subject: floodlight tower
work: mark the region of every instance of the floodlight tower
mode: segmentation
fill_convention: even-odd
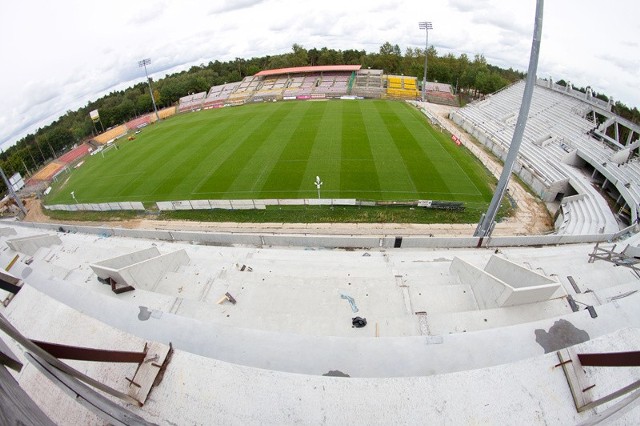
[[[24,205],[19,197],[15,191],[13,186],[7,178],[2,168],[0,166],[0,175],[5,184],[10,195],[14,200],[17,206],[25,217],[27,215],[27,211]]]
[[[150,58],[145,58],[147,59],[140,60],[138,63],[139,67],[144,67],[148,85],[149,87],[152,102],[157,121],[161,120],[160,119],[157,109],[153,93],[150,79],[148,75],[146,65],[150,64],[151,62]]]
[[[482,243],[483,238],[490,236],[495,225],[494,221],[503,197],[505,193],[522,140],[531,104],[532,96],[536,80],[536,75],[540,49],[542,31],[544,0],[537,0],[536,5],[534,28],[528,71],[523,95],[519,113],[509,149],[506,157],[501,175],[489,206],[487,212],[483,214],[475,231],[474,237],[480,237],[478,248]]]
[[[314,183],[316,186],[318,195],[318,199],[320,199],[320,189],[323,183],[318,175],[317,177],[316,175],[316,179]]]
[[[427,71],[427,67],[428,45],[428,31],[433,28],[432,23],[427,21],[422,21],[424,22],[419,22],[419,28],[424,29],[426,33],[425,54],[425,60],[423,80],[422,91],[422,101],[425,102],[426,98],[426,93]]]

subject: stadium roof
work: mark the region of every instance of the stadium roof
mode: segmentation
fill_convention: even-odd
[[[295,67],[276,69],[268,70],[264,70],[259,72],[254,76],[265,76],[285,74],[300,73],[320,72],[341,71],[357,71],[361,69],[361,65],[328,65],[324,66],[315,66]]]

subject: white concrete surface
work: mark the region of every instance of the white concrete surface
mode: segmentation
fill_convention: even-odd
[[[40,248],[61,244],[61,241],[59,237],[55,235],[43,234],[39,234],[20,238],[15,238],[6,240],[6,244],[14,251],[26,254],[33,256]]]
[[[374,424],[436,422],[526,423],[571,424],[590,418],[595,412],[576,414],[561,372],[555,369],[554,347],[595,342],[603,349],[636,343],[640,322],[638,278],[630,269],[599,261],[587,263],[592,244],[520,248],[478,249],[444,248],[425,249],[380,247],[367,249],[277,248],[242,245],[214,246],[68,232],[57,234],[62,244],[38,250],[29,265],[21,258],[10,272],[26,282],[25,287],[3,312],[31,337],[74,339],[114,346],[134,344],[147,340],[173,343],[177,351],[163,383],[153,393],[140,415],[163,424],[294,423],[326,423]],[[517,306],[483,309],[471,290],[474,283],[448,272],[456,256],[473,265],[485,265],[496,255],[533,273],[540,280],[558,281],[562,290],[579,302],[580,311],[573,313],[565,297]],[[190,262],[163,274],[152,288],[116,295],[99,281],[89,265],[97,259],[114,258],[143,250],[161,253],[184,251]],[[42,403],[68,411],[75,404],[55,403],[66,396],[53,394],[29,368],[19,381],[32,384]],[[117,384],[120,370],[85,368]],[[357,315],[367,318],[369,324],[361,329],[351,328],[351,319]],[[16,253],[8,247],[0,251],[0,264],[7,264]],[[18,237],[36,236],[39,230],[15,226]],[[226,291],[232,293],[238,304],[215,304]],[[95,423],[85,412],[67,423]],[[341,293],[353,297],[359,312],[354,312]],[[332,371],[350,375],[351,379],[322,376]],[[583,307],[593,305],[598,316],[593,319]],[[623,419],[639,420],[634,410]],[[517,409],[522,416],[505,416]]]
[[[438,375],[381,379],[310,376],[249,367],[198,356],[178,349],[174,354],[160,383],[152,391],[146,405],[140,408],[125,407],[150,421],[160,424],[308,424],[312,423],[369,425],[374,424],[470,423],[515,425],[528,424],[565,425],[587,421],[613,405],[616,401],[582,413],[576,411],[567,382],[554,352],[502,365]],[[5,313],[16,327],[37,337],[68,344],[80,344],[91,347],[139,350],[144,340],[110,327],[88,315],[76,311],[29,287]],[[48,382],[27,362],[25,368],[16,377],[22,387],[58,425],[101,424],[100,419]],[[636,328],[623,328],[615,332],[581,344],[577,347],[584,352],[635,350],[640,343],[640,331]],[[589,368],[586,377],[595,384],[596,397],[600,397],[640,378],[640,370],[629,368],[612,370]],[[130,376],[135,366],[68,361],[71,365],[119,390],[125,389],[128,384],[124,378]],[[626,425],[640,422],[640,411],[632,404],[607,422],[616,421]],[[34,322],[32,303],[41,307]],[[20,349],[14,346],[14,351],[22,357]],[[61,325],[52,329],[50,323]]]

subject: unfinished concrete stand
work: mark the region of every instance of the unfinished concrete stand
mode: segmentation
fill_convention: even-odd
[[[15,229],[14,228],[6,227],[0,227],[0,236],[8,236],[17,235],[17,233]]]
[[[113,279],[118,284],[130,286],[136,288],[153,291],[160,280],[169,272],[175,272],[182,265],[187,265],[190,260],[184,249],[166,254],[161,254],[155,246],[147,249],[108,259],[97,262],[89,265],[100,279],[105,280]]]
[[[471,286],[480,309],[490,309],[545,301],[566,295],[559,282],[509,261],[493,255],[490,259],[484,270],[455,257],[450,267],[450,272],[458,276],[460,281]]]
[[[44,247],[50,247],[54,245],[60,245],[63,243],[57,235],[42,234],[26,237],[18,238],[7,240],[7,244],[12,250],[32,256],[36,253],[39,248]]]

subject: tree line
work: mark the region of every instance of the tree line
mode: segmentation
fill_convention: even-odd
[[[154,95],[158,108],[175,105],[181,96],[210,90],[212,86],[239,81],[262,70],[302,66],[333,65],[360,65],[364,68],[383,69],[385,73],[418,77],[421,82],[424,70],[425,49],[407,47],[403,55],[399,46],[387,42],[380,46],[378,52],[369,53],[364,50],[337,50],[324,47],[307,49],[297,44],[292,45],[292,51],[284,54],[247,59],[241,58],[223,62],[217,60],[166,76],[153,83]],[[74,111],[68,111],[52,123],[24,137],[0,155],[0,165],[8,176],[18,172],[27,177],[49,161],[65,152],[74,145],[96,136],[97,130],[89,116],[90,111],[98,108],[103,128],[112,127],[153,111],[152,103],[146,82],[142,82],[124,90],[114,91]],[[440,55],[433,46],[426,51],[428,63],[428,80],[450,84],[465,100],[494,92],[524,77],[524,73],[511,68],[505,69],[487,63],[483,55],[476,55],[472,58],[465,54],[457,56],[450,54]],[[640,125],[640,113],[637,108],[630,108],[617,101],[614,105],[614,112]],[[595,94],[601,99],[608,100],[604,94]],[[0,182],[0,188],[4,189],[4,184]],[[575,89],[585,91],[584,87]]]

